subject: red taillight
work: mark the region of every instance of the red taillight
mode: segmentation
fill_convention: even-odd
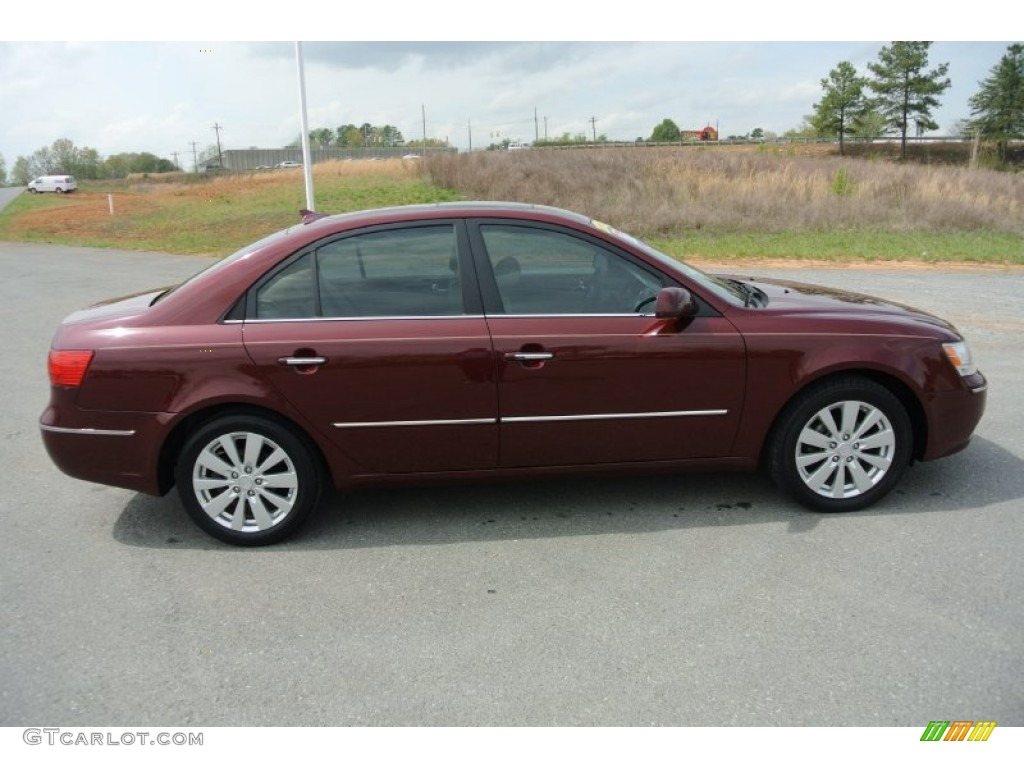
[[[49,375],[51,384],[57,386],[76,387],[80,386],[94,355],[94,351],[72,350],[50,350],[48,363]]]

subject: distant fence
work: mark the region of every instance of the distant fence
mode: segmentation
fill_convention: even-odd
[[[218,155],[209,156],[199,162],[199,170],[211,164],[220,164],[224,169],[240,171],[253,170],[262,167],[273,167],[285,161],[303,163],[303,154],[301,148],[257,149],[236,149],[224,150]],[[311,160],[313,164],[330,160],[399,158],[408,154],[424,154],[423,148],[398,146],[393,147],[339,148],[321,148],[311,149]],[[454,148],[429,147],[426,151],[430,154],[457,152]]]

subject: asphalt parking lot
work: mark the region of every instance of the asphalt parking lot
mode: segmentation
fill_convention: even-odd
[[[1001,725],[1024,725],[1024,418],[1021,406],[1024,270],[757,269],[762,273],[850,288],[912,304],[949,318],[965,333],[990,384],[988,411],[970,448],[957,456],[910,468],[897,492],[869,511],[836,516],[819,516],[796,507],[761,475],[697,475],[366,491],[333,496],[294,540],[268,549],[244,550],[221,545],[192,526],[173,495],[158,499],[69,479],[51,466],[38,436],[37,419],[47,400],[46,353],[54,327],[69,311],[110,296],[177,282],[208,263],[201,258],[0,243],[0,325],[7,362],[0,370],[3,489],[0,493],[0,725],[575,725],[920,726],[936,719],[996,720]]]

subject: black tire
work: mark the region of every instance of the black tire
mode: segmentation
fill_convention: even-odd
[[[322,483],[321,473],[313,451],[305,440],[287,427],[271,419],[255,415],[237,414],[219,418],[206,424],[191,435],[181,451],[175,470],[175,479],[185,509],[196,524],[209,534],[227,543],[244,546],[258,546],[279,542],[295,532],[318,504]]]
[[[769,447],[769,469],[774,482],[808,508],[825,512],[846,512],[865,508],[878,501],[895,486],[910,461],[913,437],[910,421],[904,406],[892,392],[880,384],[862,377],[848,376],[828,380],[802,393],[789,404],[780,416]]]
[[[64,193],[64,191],[62,188],[58,187],[55,190],[55,192],[59,195]]]
[[[34,188],[30,187],[28,190],[30,194],[36,194],[37,192],[38,191]]]

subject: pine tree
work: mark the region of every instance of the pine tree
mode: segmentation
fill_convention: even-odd
[[[950,87],[950,80],[946,75],[949,63],[942,64],[930,71],[926,71],[931,42],[913,41],[898,41],[882,48],[878,61],[867,65],[876,78],[868,86],[878,95],[877,106],[893,126],[899,130],[901,137],[900,160],[905,159],[907,131],[912,120],[920,130],[935,130],[938,126],[931,118],[931,110],[940,104],[937,97]]]
[[[864,89],[867,83],[866,79],[858,76],[855,67],[848,61],[842,61],[829,73],[829,77],[820,81],[825,94],[820,102],[814,105],[815,112],[814,123],[820,131],[832,136],[839,134],[840,154],[844,154],[844,138],[847,133],[852,133],[857,120],[864,110],[867,103],[864,94]]]
[[[1017,43],[1009,46],[1007,53],[991,71],[990,76],[980,83],[980,90],[968,100],[974,117],[971,127],[983,136],[996,140],[1000,159],[1005,162],[1009,140],[1024,138],[1024,45]]]

